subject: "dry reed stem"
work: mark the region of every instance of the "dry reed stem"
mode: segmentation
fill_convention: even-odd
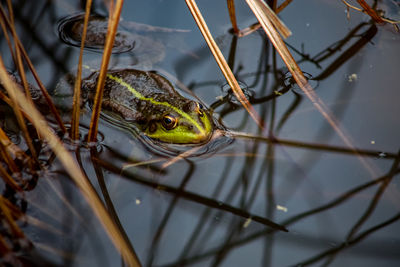
[[[212,36],[208,28],[206,23],[199,10],[195,1],[193,0],[186,0],[186,4],[188,5],[189,9],[193,16],[200,30],[212,53],[218,65],[226,79],[229,85],[232,89],[236,97],[244,107],[259,127],[263,129],[264,127],[263,123],[259,116],[247,99],[244,95],[237,81],[227,63],[225,59]]]
[[[288,68],[296,82],[304,93],[316,108],[323,116],[348,147],[352,149],[362,163],[371,174],[372,176],[376,176],[375,172],[369,164],[360,156],[358,154],[349,137],[339,125],[339,123],[322,100],[317,96],[305,77],[304,76],[300,68],[295,61],[278,33],[274,28],[272,23],[269,20],[267,16],[263,13],[264,9],[261,7],[266,4],[261,0],[245,0],[248,4],[259,21],[270,40]]]
[[[283,35],[285,39],[291,35],[291,31],[286,26],[276,15],[277,14],[281,12],[287,5],[291,3],[292,0],[287,0],[278,7],[275,12],[270,12],[269,16],[273,16],[276,23],[275,28],[276,26],[278,30],[282,35],[282,33],[286,33],[286,35]],[[244,29],[240,30],[237,34],[239,37],[243,37],[248,35],[259,29],[261,27],[260,23],[254,23],[254,24]],[[274,1],[274,5],[278,2]]]
[[[93,108],[90,127],[88,137],[88,142],[92,142],[96,141],[96,139],[98,128],[98,122],[100,115],[104,86],[110,58],[118,25],[122,7],[123,0],[117,0],[116,5],[110,5],[110,11],[112,10],[108,25],[106,41],[103,54],[100,71],[97,82],[96,93]],[[110,2],[113,3],[113,1]]]
[[[7,151],[16,158],[20,159],[21,160],[27,159],[29,158],[23,150],[19,147],[13,143],[11,141],[2,129],[0,127],[0,144],[4,146]]]
[[[22,85],[25,91],[25,93],[31,101],[31,95],[25,73],[21,57],[21,53],[18,45],[14,41],[15,47],[15,57],[16,61],[14,61],[14,62],[17,67],[19,75],[21,79]],[[14,17],[13,12],[12,5],[10,0],[7,0],[7,5],[8,7],[10,24],[14,26]],[[10,27],[11,32],[14,39],[15,41],[17,34],[15,28],[16,27]]]
[[[24,154],[20,148],[11,142],[8,137],[0,127],[0,153],[3,159],[7,164],[11,171],[15,173],[19,172],[19,169],[11,157],[12,154],[15,158],[18,155]],[[25,157],[26,159],[26,154]]]
[[[364,9],[358,8],[348,3],[344,0],[341,1],[347,6],[348,13],[347,14],[347,18],[349,19],[350,17],[349,8],[356,10],[360,12],[368,14]],[[381,17],[380,18],[381,20],[385,22],[393,25],[398,32],[399,30],[399,29],[397,25],[395,25],[400,23],[400,21],[395,21],[387,18]],[[376,13],[375,10],[374,12]]]
[[[6,95],[2,92],[0,90],[0,99],[10,106],[11,108],[12,103],[11,99]],[[32,120],[30,116],[23,111],[21,109],[21,111],[23,115],[28,121],[32,122]]]
[[[363,0],[356,0],[363,9],[375,22],[380,23],[384,23],[384,22],[380,16]]]
[[[74,87],[73,106],[72,114],[71,125],[70,135],[72,140],[76,140],[79,139],[79,129],[80,107],[81,87],[82,71],[82,67],[83,53],[86,39],[87,29],[90,13],[90,9],[92,4],[92,0],[88,0],[86,3],[85,13],[84,20],[84,25],[82,35],[79,58],[78,62],[78,66],[75,83]]]
[[[16,191],[19,192],[23,191],[22,190],[21,188],[15,181],[8,172],[4,169],[2,165],[0,163],[0,175],[5,183],[7,184]]]
[[[273,10],[266,4],[262,1],[261,1],[259,6],[260,6],[262,11],[264,14],[269,20],[275,28],[285,39],[289,37],[292,34],[290,30],[279,18]]]
[[[9,12],[9,19],[11,27],[10,28],[12,35],[14,39],[15,49],[15,56],[16,62],[14,62],[18,69],[25,92],[31,102],[31,96],[26,79],[25,73],[22,62],[21,54],[16,41],[17,36],[13,21],[14,23],[12,8],[10,0],[7,1]],[[33,161],[37,162],[37,155],[35,147],[33,145],[31,137],[29,133],[21,110],[17,108],[15,104],[15,100],[13,94],[10,94],[11,103],[11,107],[13,108],[16,118],[25,140],[28,147],[31,152]],[[2,6],[0,4],[0,7],[2,10],[3,17],[6,21],[5,12]]]
[[[18,89],[16,85],[10,79],[5,69],[1,55],[0,57],[0,79],[4,82],[4,86],[8,93],[15,90],[16,99],[19,106],[32,117],[34,126],[48,143],[64,167],[76,184],[92,209],[103,226],[109,237],[120,252],[126,263],[130,266],[140,266],[137,258],[130,253],[129,246],[130,245],[126,244],[113,220],[112,220],[100,199],[89,180],[84,176],[77,163],[48,125],[45,119]]]
[[[229,15],[231,22],[234,33],[237,34],[239,33],[239,29],[237,25],[237,22],[235,13],[235,9],[234,0],[227,0],[227,4]]]
[[[16,236],[20,238],[24,238],[25,236],[23,232],[18,226],[15,221],[14,218],[15,217],[17,218],[21,216],[20,211],[18,210],[16,211],[20,214],[13,216],[13,215],[10,208],[7,206],[12,205],[7,199],[2,196],[0,196],[0,208],[2,212],[2,214],[5,218],[7,222],[10,227],[10,229],[13,233]],[[14,212],[15,214],[15,209]]]
[[[62,132],[65,133],[66,129],[58,112],[50,96],[41,81],[36,71],[21,42],[18,37],[19,36],[15,36],[14,42],[18,45],[19,48],[22,53],[22,55],[37,83],[46,101],[49,106],[51,112],[55,118]],[[0,12],[4,21],[8,28],[12,28],[13,26],[6,16],[4,10],[0,4]]]
[[[283,9],[287,7],[293,0],[287,0],[281,4],[275,11],[276,14],[280,13]]]
[[[65,133],[67,132],[66,128],[57,109],[54,104],[51,97],[44,86],[39,77],[28,55],[19,39],[17,39],[18,43],[19,46],[23,54],[25,60],[34,78],[38,85],[41,92],[45,99],[47,104],[48,104],[49,108],[62,132]]]
[[[0,25],[2,29],[8,45],[9,49],[9,51],[13,60],[13,62],[17,62],[16,61],[15,55],[13,50],[13,46],[11,42],[11,40],[8,33],[6,25],[3,19],[3,13],[2,11],[0,21]]]
[[[10,253],[11,249],[8,245],[8,241],[7,243],[1,235],[0,237],[0,255],[8,255],[6,254]]]
[[[32,155],[31,159],[37,163],[38,163],[38,160],[36,150],[33,145],[32,140],[29,133],[22,114],[21,110],[16,103],[16,96],[14,91],[10,91],[12,92],[8,92],[11,100],[11,106],[16,117],[18,122],[18,124],[21,129],[23,135],[27,145]]]

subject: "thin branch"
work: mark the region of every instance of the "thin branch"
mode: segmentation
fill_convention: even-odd
[[[108,66],[116,34],[123,3],[123,0],[118,0],[114,8],[113,1],[111,1],[110,7],[113,11],[111,14],[107,31],[106,43],[105,44],[99,75],[97,82],[96,93],[93,108],[90,127],[88,137],[88,142],[93,142],[96,140],[98,128],[98,120],[99,120],[102,103],[103,92],[105,83],[106,75],[108,70]]]
[[[265,32],[287,66],[293,77],[305,95],[307,96],[314,106],[322,115],[340,137],[346,145],[356,153],[357,152],[348,136],[340,126],[337,120],[325,104],[317,95],[304,76],[303,73],[290,53],[287,47],[273,25],[273,24],[264,13],[264,9],[265,3],[260,0],[246,0],[246,1],[261,24]],[[372,176],[376,176],[375,172],[372,168],[363,158],[359,157],[359,159],[366,168],[371,174]]]
[[[78,68],[74,87],[73,106],[72,114],[71,125],[70,135],[72,140],[77,140],[79,137],[79,129],[80,107],[81,86],[82,72],[82,64],[83,54],[85,43],[88,23],[90,15],[90,11],[92,0],[88,0],[86,3],[86,8],[85,10],[84,23],[80,51],[78,64]]]
[[[57,156],[64,167],[76,184],[80,189],[82,194],[85,198],[91,207],[107,233],[109,237],[117,248],[118,248],[124,259],[130,266],[140,266],[138,261],[129,251],[128,247],[104,206],[89,180],[84,176],[77,163],[59,139],[48,125],[45,119],[27,98],[16,88],[16,84],[11,81],[7,74],[1,55],[0,57],[0,78],[4,84],[3,84],[8,93],[14,91],[18,105],[26,112],[30,114],[33,120],[34,126],[47,142]]]
[[[212,53],[216,61],[227,81],[229,85],[232,89],[236,97],[241,103],[259,127],[263,129],[263,123],[261,119],[257,113],[244,95],[242,90],[227,63],[211,34],[203,17],[194,0],[186,0],[186,4],[188,5],[189,9],[193,16],[200,30]]]

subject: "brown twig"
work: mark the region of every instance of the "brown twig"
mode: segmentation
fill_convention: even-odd
[[[257,22],[246,28],[239,31],[237,34],[239,37],[243,37],[252,33],[257,30],[261,27],[260,23]],[[278,14],[288,5],[293,1],[291,0],[287,0],[279,6],[274,12],[272,12],[273,15]],[[289,32],[289,35],[291,35],[290,30],[282,23],[279,18],[277,18],[280,24],[281,22],[283,26],[285,29],[283,30]],[[274,4],[276,3],[275,1]],[[287,38],[286,36],[285,38]]]
[[[35,127],[44,139],[48,142],[49,146],[54,152],[64,167],[81,191],[90,206],[103,226],[109,237],[120,252],[126,262],[130,266],[140,266],[139,260],[129,253],[128,245],[125,242],[112,219],[111,218],[89,180],[85,177],[78,165],[70,153],[63,145],[57,136],[53,133],[52,129],[48,126],[46,121],[40,113],[25,96],[20,91],[16,89],[16,85],[10,79],[5,69],[1,55],[0,58],[0,77],[6,90],[10,95],[10,91],[15,91],[16,99],[18,106],[31,115]]]
[[[22,230],[19,228],[14,219],[19,217],[23,214],[17,209],[11,210],[8,206],[12,205],[7,199],[2,196],[0,196],[0,209],[6,220],[9,226],[9,228],[17,238],[24,238],[25,236]]]
[[[380,23],[384,23],[384,22],[380,16],[376,13],[374,9],[373,9],[363,0],[357,0],[357,1],[363,9],[375,22]]]
[[[73,105],[70,134],[72,140],[77,140],[79,137],[79,129],[80,107],[81,86],[82,72],[82,64],[83,54],[85,43],[88,23],[89,19],[92,0],[88,0],[86,3],[84,22],[81,44],[79,57],[77,73],[74,88]]]
[[[8,164],[7,165],[13,173],[17,173],[19,172],[19,168],[18,167],[11,156],[22,160],[27,159],[29,160],[29,157],[16,145],[10,141],[10,140],[3,130],[0,127],[0,151],[4,161]]]
[[[318,110],[344,142],[351,149],[358,155],[349,137],[339,125],[339,123],[322,100],[317,96],[305,77],[304,77],[303,73],[290,53],[287,47],[274,27],[273,24],[264,13],[264,9],[265,3],[260,0],[245,0],[248,4],[259,21],[270,40],[288,68],[296,82],[304,93],[312,103],[317,110]],[[376,172],[372,168],[362,157],[358,156],[359,159],[374,177]]]
[[[287,7],[293,0],[287,0],[284,2],[275,10],[276,14],[280,13],[283,9]]]
[[[21,187],[20,187],[7,171],[5,170],[1,164],[0,165],[0,175],[6,184],[7,184],[16,191],[22,191]]]
[[[189,9],[193,16],[200,30],[212,53],[216,61],[227,81],[229,85],[232,89],[236,97],[241,103],[250,115],[260,128],[264,127],[262,121],[257,113],[244,95],[238,83],[221,52],[211,34],[204,19],[201,14],[194,0],[186,0],[186,4],[188,5]]]
[[[234,0],[227,0],[227,4],[229,15],[231,22],[233,30],[234,33],[237,34],[239,33],[239,29],[237,25],[235,10]]]
[[[368,6],[370,10],[369,12],[371,12],[371,10],[376,14],[372,16],[379,16],[380,19],[378,19],[379,21],[382,20],[382,21],[387,23],[392,24],[395,26],[396,30],[398,30],[398,26],[395,24],[399,24],[400,22],[400,21],[397,21],[382,17],[377,14],[375,10]],[[343,0],[342,1],[346,6],[349,11],[350,8],[360,12],[365,13],[369,15],[369,14],[366,9],[364,9],[358,8],[348,3],[347,1]],[[349,17],[349,12],[348,14],[348,19]],[[369,4],[364,3],[367,5]]]
[[[28,66],[38,85],[46,101],[49,106],[50,110],[55,118],[59,126],[61,131],[64,133],[66,132],[66,129],[58,112],[50,96],[41,81],[27,53],[22,45],[21,41],[20,41],[18,36],[15,36],[14,42],[18,45],[19,48],[22,53],[22,55]],[[11,22],[8,19],[1,5],[0,6],[0,13],[4,21],[8,28],[11,28],[12,26]]]
[[[100,115],[104,86],[110,58],[111,55],[115,37],[122,8],[123,0],[118,0],[114,8],[112,4],[110,7],[113,11],[111,14],[107,31],[106,43],[105,44],[99,75],[97,82],[96,93],[93,108],[90,127],[88,137],[88,142],[94,142],[96,139],[98,128],[98,122]],[[113,3],[113,1],[110,2]]]

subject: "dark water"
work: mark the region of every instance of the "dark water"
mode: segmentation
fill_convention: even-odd
[[[325,266],[398,266],[400,262],[400,207],[398,151],[400,147],[400,107],[399,103],[400,36],[391,25],[371,25],[367,15],[352,11],[348,21],[345,6],[339,1],[294,1],[279,15],[294,34],[286,40],[301,68],[315,79],[311,81],[317,94],[333,113],[353,145],[361,150],[361,155],[349,154],[344,142],[305,96],[288,82],[287,70],[261,31],[239,39],[228,33],[231,27],[225,1],[197,1],[210,29],[240,82],[247,88],[248,96],[268,128],[262,132],[226,89],[223,77],[183,1],[153,1],[126,1],[122,14],[123,22],[136,22],[160,27],[189,30],[181,32],[144,31],[140,34],[153,41],[157,52],[148,60],[132,51],[113,56],[122,62],[128,61],[137,67],[162,71],[181,81],[209,106],[221,98],[228,101],[214,105],[217,117],[229,130],[267,137],[269,131],[284,142],[271,144],[259,139],[240,139],[212,153],[179,161],[167,167],[161,166],[168,160],[150,152],[129,133],[101,121],[100,130],[105,139],[101,143],[97,167],[90,159],[90,152],[82,150],[80,155],[85,171],[101,196],[101,187],[94,168],[103,172],[104,183],[119,219],[143,266],[285,266],[302,265]],[[121,262],[120,256],[86,203],[56,160],[39,181],[35,189],[26,193],[28,222],[23,229],[35,248],[27,257],[38,264],[81,266],[118,266]],[[57,27],[60,19],[80,11],[78,2],[60,1],[14,1],[18,33],[47,88],[53,91],[61,78],[77,65],[79,48],[63,43],[58,37]],[[242,29],[256,20],[244,1],[236,1],[237,17]],[[379,8],[387,8],[393,19],[399,19],[399,9],[395,1],[385,0]],[[11,70],[13,66],[2,34],[1,39],[1,54]],[[86,51],[85,62],[100,61],[101,54],[94,51]],[[285,226],[289,232],[279,231],[265,224],[266,219]],[[106,14],[100,2],[96,1],[96,12]],[[87,124],[91,114],[82,114],[83,124]]]

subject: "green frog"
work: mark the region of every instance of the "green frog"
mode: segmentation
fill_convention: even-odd
[[[126,52],[130,53],[129,57],[115,59],[117,66],[110,62],[110,69],[107,73],[102,105],[102,116],[114,124],[135,129],[138,133],[155,140],[170,144],[201,144],[208,141],[214,130],[214,122],[210,113],[200,102],[188,99],[179,94],[168,80],[162,76],[152,71],[146,71],[138,69],[151,69],[152,64],[161,60],[165,56],[164,48],[160,43],[150,38],[130,32],[125,31],[119,28],[113,48],[113,52],[118,54]],[[108,18],[93,13],[89,19],[85,49],[101,51],[105,42],[108,23]],[[60,37],[65,43],[75,46],[80,46],[84,19],[84,14],[76,14],[63,19],[59,26]],[[93,102],[99,72],[88,66],[84,66],[84,73],[82,83],[83,101]],[[66,88],[70,91],[63,96],[71,96],[75,77],[68,75],[66,82],[60,82],[58,88],[59,93]],[[100,66],[94,62],[91,66]]]
[[[126,122],[134,124],[142,134],[152,139],[167,143],[180,144],[199,144],[207,142],[210,138],[213,132],[214,124],[212,117],[208,110],[199,102],[184,97],[176,91],[174,87],[166,78],[152,71],[145,71],[133,69],[117,69],[108,71],[104,89],[102,105],[103,110],[117,115]],[[82,82],[82,88],[86,95],[85,97],[91,102],[95,95],[95,90],[99,73],[94,71],[89,77],[85,78]]]

